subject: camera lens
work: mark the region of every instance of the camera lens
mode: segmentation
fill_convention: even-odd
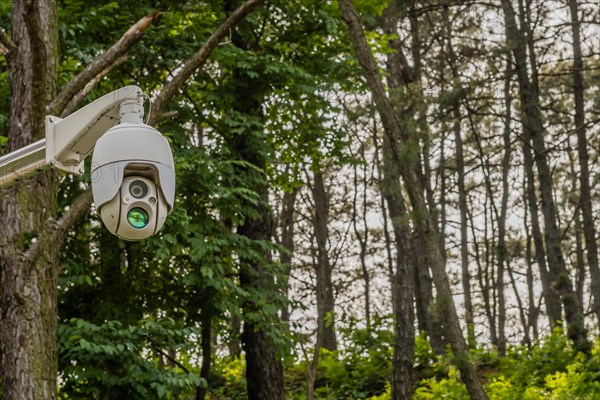
[[[139,180],[134,180],[129,186],[129,191],[132,196],[139,199],[144,197],[147,195],[148,191],[148,187],[143,181]]]
[[[149,222],[149,217],[147,212],[141,208],[137,207],[128,211],[127,216],[127,221],[132,227],[137,229],[141,229],[147,226]]]

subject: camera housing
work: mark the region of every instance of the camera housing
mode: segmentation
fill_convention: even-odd
[[[104,224],[109,231],[123,239],[131,241],[144,239],[157,233],[163,226],[167,215],[172,211],[175,192],[175,175],[173,157],[168,141],[157,130],[142,122],[143,108],[140,100],[127,100],[120,106],[120,123],[110,129],[97,141],[92,158],[92,189],[95,204]]]

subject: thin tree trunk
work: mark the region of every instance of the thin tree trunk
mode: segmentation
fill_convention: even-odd
[[[518,289],[516,280],[512,269],[508,260],[506,264],[506,269],[508,273],[510,280],[517,302],[520,320],[523,327],[524,335],[522,340],[522,344],[526,344],[529,349],[531,346],[531,342],[528,330],[528,322],[526,317],[525,310],[521,297],[520,292]]]
[[[329,259],[328,246],[329,235],[328,232],[328,214],[329,207],[328,198],[325,189],[322,172],[319,170],[314,172],[313,189],[313,197],[315,206],[314,215],[314,232],[317,244],[316,283],[317,311],[318,324],[317,335],[317,341],[321,343],[321,347],[334,352],[337,348],[337,341],[335,333],[334,295],[332,281],[332,267]]]
[[[371,323],[370,298],[370,278],[369,271],[366,264],[366,257],[368,238],[369,233],[367,221],[367,194],[368,186],[367,167],[368,163],[365,157],[363,145],[361,148],[361,153],[363,169],[363,175],[361,185],[363,189],[362,195],[360,212],[362,227],[364,233],[361,233],[358,224],[358,206],[358,193],[359,183],[358,164],[354,168],[354,187],[355,187],[353,199],[353,215],[352,222],[355,235],[359,245],[359,257],[361,268],[361,273],[364,284],[364,293],[365,323],[367,332],[370,333]]]
[[[532,240],[528,220],[528,208],[526,205],[527,200],[525,195],[526,189],[523,189],[524,194],[523,196],[525,205],[524,210],[524,226],[526,237],[526,254],[525,254],[527,266],[527,270],[526,275],[528,291],[528,306],[529,310],[528,317],[528,329],[531,327],[534,341],[537,342],[539,338],[538,322],[539,310],[535,300],[534,283],[532,253]],[[528,184],[524,183],[524,187]]]
[[[295,188],[290,191],[286,191],[284,194],[282,204],[282,209],[280,217],[281,239],[281,244],[285,251],[280,252],[280,259],[284,269],[282,276],[282,286],[283,294],[287,300],[288,296],[289,286],[289,277],[291,272],[292,256],[294,249],[294,221],[295,203],[298,191],[299,189]],[[285,322],[289,322],[290,313],[289,306],[286,302],[281,311],[281,319]]]
[[[575,260],[571,260],[571,265],[575,266],[575,294],[577,298],[581,313],[584,313],[583,307],[584,301],[584,288],[586,277],[586,268],[582,236],[581,205],[580,199],[578,199],[574,212],[572,220],[573,226],[572,231],[575,238]],[[577,190],[579,181],[576,169],[576,162],[571,144],[568,141],[566,147],[566,152],[569,159],[569,167],[572,179],[573,191]],[[568,202],[572,204],[574,202],[570,201]]]
[[[400,184],[400,178],[390,152],[387,138],[384,135],[383,150],[383,169],[384,175],[382,185],[382,191],[386,200],[394,234],[396,249],[396,267],[392,285],[395,321],[395,336],[392,379],[392,399],[410,399],[412,392],[412,373],[414,354],[414,332],[413,287],[414,273],[411,263],[411,238],[410,229],[406,222],[407,213],[404,206],[404,201]]]
[[[575,114],[574,119],[580,170],[579,178],[580,190],[580,202],[587,259],[591,280],[591,290],[593,298],[592,308],[599,322],[600,320],[600,270],[598,256],[598,249],[592,204],[592,199],[589,174],[589,158],[587,144],[584,103],[584,82],[582,74],[584,67],[581,50],[580,25],[578,13],[578,5],[576,0],[569,0],[573,38],[573,90],[575,101]]]
[[[576,283],[575,288],[577,297],[579,304],[584,304],[584,289],[586,274],[584,258],[584,253],[582,240],[581,236],[582,224],[581,218],[581,214],[578,209],[574,217],[575,221],[574,232],[576,243],[576,251],[575,249],[576,261],[575,263],[576,267]],[[592,291],[592,295],[594,294]]]
[[[477,239],[472,213],[468,210],[468,215],[470,223],[473,240],[473,250],[475,262],[478,270],[477,277],[479,285],[482,291],[482,295],[485,314],[487,318],[489,326],[488,327],[490,334],[491,343],[496,347],[498,343],[498,335],[495,316],[493,311],[489,293],[490,285],[487,270],[487,260],[485,270],[484,269],[483,262],[481,258],[480,247],[479,241]],[[485,235],[487,238],[487,231]]]
[[[414,290],[417,314],[419,331],[427,333],[431,347],[435,354],[441,355],[445,354],[447,341],[444,336],[441,318],[434,309],[433,284],[426,258],[423,242],[418,232],[413,232],[411,239],[412,258],[414,275],[415,286]]]
[[[284,399],[283,374],[282,362],[277,353],[272,337],[263,323],[255,320],[255,315],[259,313],[258,307],[263,305],[249,301],[244,306],[244,320],[242,338],[243,345],[246,355],[246,375],[248,396],[249,400],[271,400]],[[244,290],[265,292],[268,299],[275,290],[273,276],[266,270],[265,266],[251,259],[246,259],[240,256],[242,263],[240,274],[240,284]],[[272,225],[270,213],[266,205],[267,199],[266,187],[257,189],[263,203],[257,207],[259,218],[252,220],[246,220],[244,224],[238,228],[238,233],[252,240],[263,241],[271,240],[271,229]],[[246,154],[252,146],[244,143],[241,148]],[[264,263],[269,264],[269,255],[264,253]]]
[[[508,175],[510,170],[511,146],[512,97],[510,92],[511,84],[510,60],[508,59],[506,67],[504,87],[504,98],[506,114],[504,123],[503,140],[504,154],[502,162],[502,194],[500,211],[500,215],[497,215],[498,225],[497,261],[498,269],[498,306],[500,334],[499,337],[498,349],[500,354],[504,355],[506,351],[505,325],[506,315],[506,309],[504,291],[504,270],[507,265],[506,230],[506,224],[509,192]],[[514,279],[510,276],[517,296],[518,296]],[[487,187],[491,187],[490,183]],[[522,307],[519,308],[523,312]]]
[[[202,360],[200,373],[200,377],[206,381],[207,387],[201,386],[196,389],[196,400],[204,400],[206,396],[208,386],[210,381],[210,376],[212,361],[212,316],[207,312],[204,313],[207,315],[203,315],[201,323],[201,340]]]
[[[533,239],[533,244],[534,248],[542,285],[542,290],[546,306],[547,313],[551,326],[554,328],[561,319],[561,313],[560,300],[552,285],[552,281],[550,273],[547,266],[543,238],[538,218],[539,213],[537,196],[535,190],[533,166],[533,159],[531,155],[531,150],[526,143],[523,143],[524,165],[524,173],[526,181],[526,190],[525,201],[528,207],[531,221],[531,232]]]
[[[465,320],[467,328],[467,342],[470,348],[476,347],[470,278],[469,265],[467,213],[467,195],[465,187],[465,167],[462,134],[461,129],[461,121],[460,104],[458,100],[452,105],[453,125],[453,130],[455,142],[456,170],[460,222],[460,244],[461,264],[462,282],[464,301]],[[452,70],[453,84],[453,91],[463,90],[457,70],[457,57],[452,44],[452,32],[447,8],[444,8],[444,13],[446,44],[450,66]],[[441,158],[444,152],[442,148]],[[442,193],[442,199],[446,193]]]
[[[468,349],[461,330],[447,274],[445,268],[445,263],[439,245],[439,237],[424,197],[424,187],[415,172],[415,154],[411,154],[407,149],[408,139],[405,127],[397,117],[389,99],[386,95],[374,58],[367,44],[359,17],[351,0],[339,0],[339,4],[350,33],[350,38],[355,50],[364,75],[383,124],[385,136],[389,144],[390,153],[403,179],[414,213],[413,221],[416,230],[423,235],[426,256],[432,270],[434,282],[437,290],[437,306],[441,315],[444,319],[444,326],[455,355],[455,359],[463,380],[470,394],[473,399],[488,399],[484,391],[474,366],[471,362]]]
[[[229,356],[233,358],[237,358],[241,356],[241,343],[239,339],[242,327],[240,318],[236,315],[231,315],[229,324],[229,328],[233,333],[232,337],[227,343],[228,350]]]
[[[466,200],[467,196],[465,186],[465,170],[463,148],[463,144],[460,126],[460,113],[458,103],[453,110],[454,119],[454,132],[456,152],[457,183],[459,198],[460,230],[460,243],[461,265],[465,315],[465,319],[467,327],[467,340],[469,347],[476,348],[473,312],[473,306],[471,296],[471,287],[469,267],[469,247],[467,231],[468,230],[467,221],[467,207]]]

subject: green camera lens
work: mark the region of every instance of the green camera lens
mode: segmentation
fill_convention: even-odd
[[[137,229],[141,229],[147,226],[149,222],[149,217],[147,212],[141,208],[137,207],[128,211],[127,216],[127,221],[133,228]]]

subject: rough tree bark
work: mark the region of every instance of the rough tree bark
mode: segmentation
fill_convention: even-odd
[[[418,178],[415,172],[415,154],[411,153],[406,132],[406,128],[398,118],[390,101],[387,96],[373,55],[368,47],[360,19],[351,0],[338,0],[345,21],[348,27],[351,41],[355,50],[365,78],[369,87],[384,128],[384,134],[389,142],[390,151],[402,177],[412,206],[415,229],[422,233],[428,262],[431,268],[435,285],[437,290],[437,306],[442,317],[449,341],[452,347],[461,376],[470,394],[473,399],[487,399],[475,368],[470,360],[468,348],[462,334],[448,279],[445,268],[445,263],[439,244],[439,238],[432,217],[425,200],[422,182]]]
[[[48,221],[55,221],[56,216],[57,174],[53,171],[45,171],[32,177],[27,178],[0,192],[0,288],[2,295],[0,325],[1,367],[4,399],[53,399],[56,391],[57,355],[56,326],[57,322],[56,289],[58,268],[57,251],[53,243],[35,244],[52,231]],[[55,94],[58,80],[58,61],[57,14],[56,6],[52,0],[33,2],[14,0],[12,11],[12,37],[15,47],[8,57],[9,81],[11,92],[11,107],[9,119],[9,151],[15,150],[43,137],[45,108]],[[31,251],[36,248],[40,251],[39,255]]]

